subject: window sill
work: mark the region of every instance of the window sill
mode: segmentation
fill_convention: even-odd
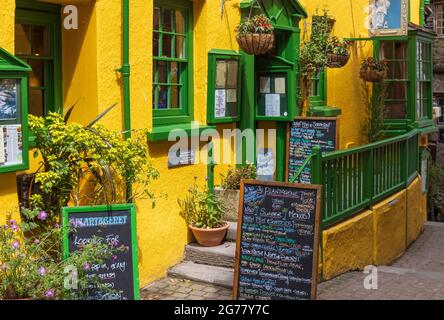
[[[196,136],[200,136],[203,130],[210,129],[216,129],[216,126],[199,125],[198,127],[192,127],[191,123],[184,123],[180,124],[167,125],[159,126],[155,126],[152,130],[148,135],[148,140],[152,142],[163,141],[168,141],[170,133],[174,130],[184,130],[189,137]]]
[[[325,106],[316,106],[311,108],[308,113],[310,116],[321,117],[333,117],[338,116],[342,114],[342,110],[340,108]]]

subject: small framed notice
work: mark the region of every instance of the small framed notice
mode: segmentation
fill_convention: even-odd
[[[266,97],[266,105],[265,109],[266,109],[265,115],[271,117],[279,117],[280,115],[280,100],[281,98],[279,94],[267,94]]]
[[[222,118],[226,116],[226,102],[227,104],[226,90],[222,90],[218,89],[215,93],[215,117],[218,118]]]

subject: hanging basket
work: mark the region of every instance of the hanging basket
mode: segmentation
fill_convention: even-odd
[[[348,62],[350,58],[350,55],[342,55],[332,54],[328,54],[327,58],[328,58],[327,66],[330,68],[341,68],[345,66]]]
[[[238,35],[237,40],[241,49],[248,54],[257,55],[264,55],[273,48],[275,37],[273,33],[269,34],[252,34]]]
[[[368,82],[380,82],[387,78],[387,72],[386,70],[382,71],[365,69],[361,69],[360,74],[361,79]]]

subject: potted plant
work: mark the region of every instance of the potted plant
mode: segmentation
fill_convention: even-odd
[[[361,64],[360,72],[360,76],[364,81],[371,82],[380,82],[384,80],[387,76],[388,70],[388,62],[385,60],[378,62],[371,57],[370,57],[363,60]]]
[[[104,292],[111,292],[112,290],[101,284],[97,276],[87,275],[88,271],[113,255],[122,248],[115,248],[98,238],[74,253],[67,259],[63,259],[59,249],[62,234],[60,225],[45,226],[43,230],[41,224],[36,222],[18,223],[9,215],[5,224],[0,226],[0,299],[13,300],[77,300],[86,298],[90,287],[93,286]],[[50,218],[46,212],[23,210],[28,220],[42,222]],[[72,287],[65,285],[68,274],[67,269],[72,273]],[[25,236],[30,233],[34,236]]]
[[[198,188],[196,180],[193,185],[188,191],[187,195],[183,200],[178,199],[180,210],[180,215],[184,218],[192,232],[196,240],[201,246],[208,247],[216,246],[220,245],[225,238],[229,225],[228,223],[223,220],[224,208],[219,197],[212,193],[206,188],[202,191]]]
[[[241,167],[229,168],[226,175],[221,175],[221,186],[215,189],[215,193],[222,199],[225,210],[224,218],[229,221],[237,221],[239,208],[240,186],[241,180],[252,180],[256,179],[257,175],[257,169],[255,165],[251,164],[246,165]]]
[[[257,55],[264,55],[272,49],[275,42],[274,29],[269,19],[263,14],[243,18],[236,29],[237,35],[237,41],[241,49],[248,54]]]
[[[433,221],[444,221],[444,170],[435,164],[431,164],[429,171],[428,200],[430,211],[429,215],[429,219]]]
[[[348,62],[350,57],[349,48],[350,44],[346,41],[340,41],[335,35],[329,39],[327,47],[327,66],[330,68],[341,68],[345,66]]]

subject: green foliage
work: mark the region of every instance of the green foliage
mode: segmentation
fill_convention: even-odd
[[[239,190],[240,186],[241,180],[251,180],[256,179],[257,175],[257,169],[255,165],[251,164],[247,164],[247,165],[240,167],[233,168],[229,168],[226,176],[222,175],[221,176],[222,183],[221,187],[225,190]]]
[[[103,243],[103,239],[93,238],[91,242],[72,254],[66,259],[62,259],[59,248],[61,241],[62,229],[57,225],[43,229],[36,223],[18,223],[8,216],[7,224],[0,226],[0,299],[65,299],[74,300],[86,298],[90,287],[94,286],[103,292],[109,292],[105,285],[100,283],[98,276],[87,275],[87,271],[96,264],[100,264],[117,252],[125,248],[115,248],[108,244]],[[77,272],[77,289],[67,289],[64,284],[67,276],[66,270],[70,270],[72,276]],[[23,210],[28,220],[47,219],[47,214],[36,211]]]
[[[50,112],[46,118],[29,115],[29,127],[36,137],[36,156],[40,154],[43,160],[36,174],[35,182],[40,185],[41,193],[31,195],[31,208],[47,211],[53,221],[57,220],[63,206],[67,205],[71,199],[75,205],[90,205],[111,204],[131,202],[138,198],[146,198],[154,200],[154,196],[148,188],[153,179],[157,179],[159,175],[156,169],[152,165],[149,155],[146,131],[134,131],[133,139],[124,140],[120,133],[110,131],[103,126],[95,123],[105,114],[100,115],[89,127],[74,123],[68,124],[61,114]],[[134,187],[130,199],[126,198],[127,185]]]
[[[350,45],[348,41],[343,41],[339,40],[336,36],[333,36],[329,38],[327,45],[327,49],[326,49],[328,54],[333,54],[337,55],[348,56],[349,54],[349,47]]]
[[[362,83],[362,92],[364,105],[365,107],[366,117],[362,125],[362,130],[365,135],[367,142],[370,143],[378,141],[384,139],[384,133],[385,125],[384,123],[386,111],[385,108],[385,100],[387,93],[387,88],[385,82],[380,82],[373,95],[369,87],[364,80]]]
[[[361,71],[373,70],[380,71],[385,71],[389,70],[388,63],[388,61],[387,60],[383,60],[379,62],[378,62],[371,57],[364,59],[361,64]]]
[[[184,200],[178,199],[178,201],[180,208],[180,215],[185,219],[188,224],[198,228],[209,229],[218,228],[224,226],[223,216],[225,209],[220,198],[206,188],[202,192],[195,181],[192,187],[189,190]]]
[[[444,170],[434,164],[430,167],[428,175],[429,177],[428,200],[432,210],[435,211],[440,215],[444,215]]]
[[[237,26],[236,31],[239,35],[252,34],[269,34],[273,33],[274,29],[269,20],[265,15],[261,14],[251,17],[247,17],[242,19],[239,25]]]

